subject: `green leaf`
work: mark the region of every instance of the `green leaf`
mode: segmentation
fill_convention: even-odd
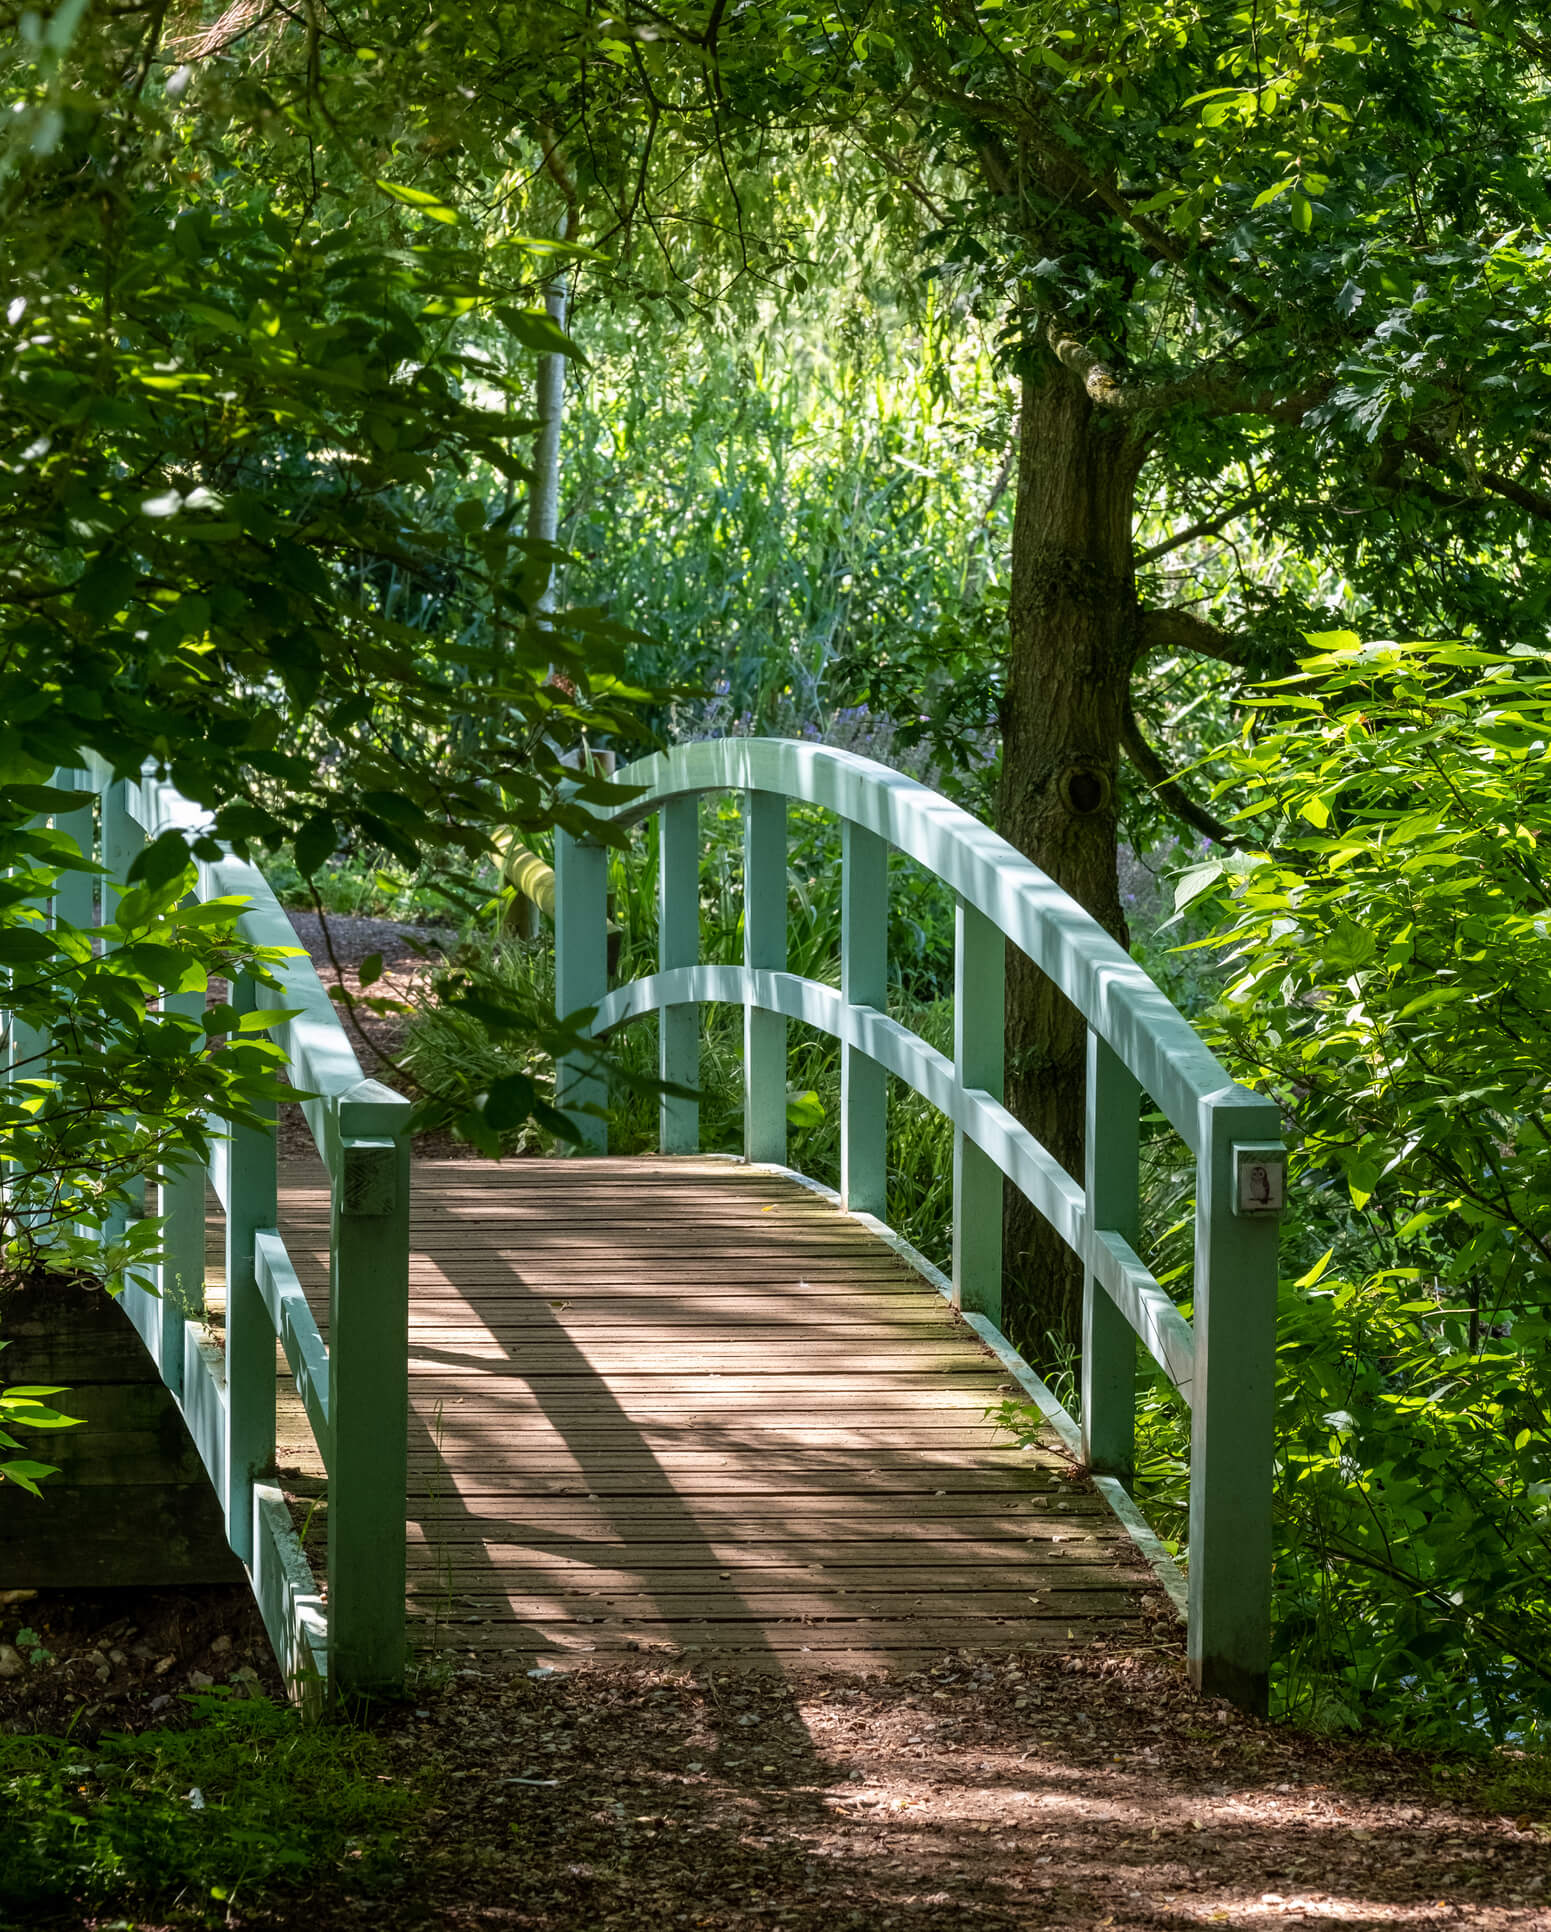
[[[298,869],[306,879],[313,877],[338,848],[339,840],[338,828],[333,817],[328,812],[319,812],[300,827],[293,840],[293,850]]]
[[[1295,1286],[1301,1289],[1312,1287],[1321,1279],[1332,1261],[1335,1251],[1333,1247],[1328,1249],[1305,1275],[1297,1279]]]
[[[59,1473],[58,1467],[27,1459],[17,1459],[0,1463],[0,1481],[8,1481],[38,1497],[42,1495],[39,1483],[48,1477]]]
[[[433,193],[378,178],[375,184],[379,189],[397,201],[440,223],[453,226],[459,219],[458,212]]]
[[[536,1094],[533,1082],[524,1074],[510,1074],[492,1083],[483,1106],[483,1119],[490,1129],[497,1133],[509,1132],[522,1125],[531,1115]]]
[[[181,831],[169,829],[141,849],[132,863],[128,875],[129,881],[143,884],[154,892],[180,877],[188,868],[191,862],[188,845]]]
[[[586,359],[569,335],[545,312],[502,307],[497,312],[497,318],[520,346],[538,354],[557,354],[586,363]]]
[[[0,965],[12,966],[35,963],[55,957],[57,952],[56,943],[48,933],[33,925],[0,925]]]
[[[1176,913],[1181,912],[1226,875],[1227,867],[1223,860],[1213,860],[1188,868],[1177,880],[1174,892],[1174,908]]]

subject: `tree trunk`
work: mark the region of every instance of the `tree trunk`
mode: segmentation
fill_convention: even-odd
[[[1066,371],[1047,365],[1024,376],[1017,495],[1011,557],[1009,660],[1003,714],[1000,831],[1125,944],[1128,938],[1117,881],[1117,779],[1123,706],[1137,642],[1138,617],[1132,557],[1133,498],[1144,453],[1131,426],[1096,407]],[[1075,1178],[1082,1178],[1086,1029],[1075,1009],[1021,952],[1008,948],[1006,1093],[1008,1106]],[[1075,1342],[1080,1338],[1081,1269],[1072,1253],[1011,1185],[1005,1208],[1005,1304],[1009,1333],[1038,1359],[1052,1356],[1048,1335]]]

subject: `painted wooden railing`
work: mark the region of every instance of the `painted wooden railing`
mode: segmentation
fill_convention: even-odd
[[[618,772],[636,795],[606,815],[623,828],[659,814],[659,971],[609,991],[606,961],[606,845],[556,836],[556,984],[561,1017],[592,1009],[595,1035],[651,1012],[659,1016],[661,1077],[682,1088],[698,1084],[699,1004],[724,1001],[745,1008],[745,1156],[754,1163],[786,1162],[786,1023],[796,1019],[841,1041],[841,1204],[885,1220],[887,1076],[906,1081],[954,1122],[952,1300],[1037,1395],[1042,1388],[1001,1336],[1003,1178],[1018,1188],[1085,1264],[1080,1426],[1063,1429],[1146,1547],[1150,1540],[1125,1492],[1134,1457],[1135,1343],[1139,1337],[1192,1409],[1187,1617],[1190,1670],[1200,1690],[1263,1708],[1268,1668],[1277,1213],[1286,1169],[1274,1104],[1237,1084],[1144,971],[1066,893],[993,831],[919,783],[849,752],[798,741],[736,739],[687,744]],[[1086,1181],[1079,1186],[1003,1105],[1005,941],[1020,947],[1060,988],[1088,1023]],[[942,878],[957,894],[954,1053],[951,1060],[887,1015],[887,881],[890,849]],[[787,800],[822,806],[841,819],[843,880],[839,989],[787,972]],[[1196,1158],[1193,1320],[1188,1322],[1140,1257],[1139,1119],[1145,1091]],[[731,789],[744,795],[744,965],[699,963],[699,796]],[[577,1056],[560,1067],[559,1093],[591,1151],[605,1150],[604,1089],[595,1065]],[[696,1101],[665,1094],[659,1119],[663,1152],[694,1152],[699,1138]],[[1064,1414],[1045,1391],[1039,1399],[1059,1425]]]
[[[331,1195],[329,1341],[325,1347],[279,1230],[275,1127],[212,1129],[217,1159],[168,1173],[160,1195],[165,1227],[156,1292],[130,1285],[120,1299],[181,1409],[224,1511],[227,1539],[245,1567],[281,1667],[306,1702],[393,1691],[404,1679],[408,1324],[409,1102],[364,1076],[332,1004],[305,953],[274,966],[275,987],[243,974],[229,989],[233,1008],[288,1013],[270,1030],[289,1061],[289,1079],[328,1174]],[[142,845],[170,827],[198,831],[205,815],[152,775],[125,782],[100,765],[82,774],[59,773],[56,782],[96,790],[101,802],[58,821],[90,860],[100,825],[102,920],[112,920],[113,880],[123,880]],[[327,1597],[319,1590],[275,1481],[277,1338],[285,1354],[328,1474]],[[228,854],[199,865],[197,897],[246,900],[236,925],[252,945],[300,948],[294,930],[259,869]],[[225,1328],[219,1344],[204,1324],[207,1180],[224,1210]],[[94,878],[73,872],[62,881],[57,910],[80,928],[94,925]],[[204,994],[176,995],[175,1007],[200,1017]]]

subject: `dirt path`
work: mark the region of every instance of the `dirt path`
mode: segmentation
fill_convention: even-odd
[[[390,1894],[358,1892],[345,1872],[262,1904],[234,1903],[230,1928],[589,1932],[753,1932],[977,1932],[1027,1927],[1162,1932],[1200,1925],[1551,1928],[1551,1805],[1525,1800],[1483,1765],[1441,1769],[1384,1747],[1310,1737],[1194,1701],[1177,1663],[1089,1654],[1069,1659],[947,1656],[929,1671],[862,1683],[636,1669],[494,1677],[457,1665],[376,1720],[395,1768],[427,1801],[401,1843],[402,1880]],[[250,1606],[215,1592],[98,1604],[155,1637],[101,1688],[84,1654],[104,1638],[80,1607],[43,1597],[4,1613],[46,1631],[55,1659],[32,1679],[0,1684],[0,1722],[59,1730],[85,1705],[76,1733],[167,1721],[193,1670],[228,1678],[262,1640]],[[111,1913],[46,1924],[148,1931],[195,1920]]]
[[[922,1674],[862,1685],[592,1672],[509,1684],[464,1677],[395,1724],[396,1750],[431,1773],[444,1796],[407,1849],[417,1880],[389,1917],[363,1900],[359,1913],[385,1924],[554,1928],[788,1927],[794,1932],[967,1932],[968,1927],[1149,1928],[1286,1925],[1548,1927],[1549,1827],[1492,1811],[1469,1781],[1438,1782],[1422,1763],[1252,1723],[1191,1699],[1177,1667],[1098,1657],[977,1664],[959,1655]],[[317,1925],[352,1924],[351,1908],[336,1897],[317,1899]]]

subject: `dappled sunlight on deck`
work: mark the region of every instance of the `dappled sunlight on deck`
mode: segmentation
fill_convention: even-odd
[[[1012,1389],[1000,1364],[928,1284],[867,1230],[791,1180],[715,1161],[655,1159],[418,1164],[411,1238],[409,1592],[412,1634],[421,1642],[511,1664],[661,1652],[774,1667],[881,1667],[951,1646],[1077,1648],[1097,1638],[1140,1643],[1150,1576],[1111,1517],[1053,1449],[1021,1450],[990,1414]],[[282,1173],[282,1225],[301,1278],[326,1333],[327,1195],[313,1175]]]

